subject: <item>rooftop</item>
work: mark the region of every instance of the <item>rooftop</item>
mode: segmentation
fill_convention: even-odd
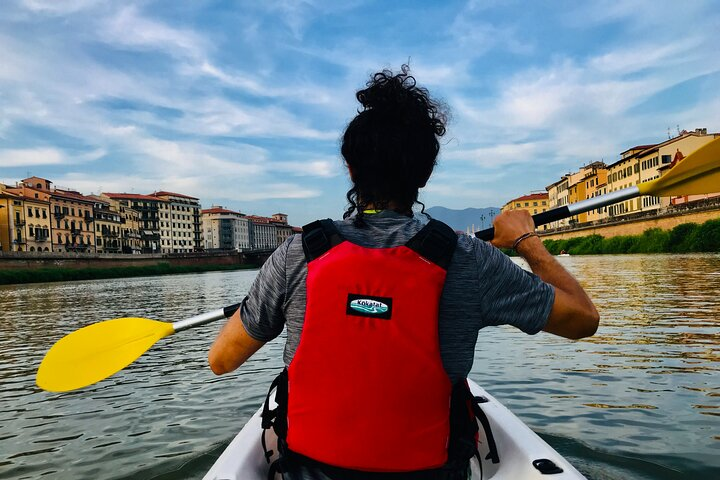
[[[138,194],[130,193],[113,193],[103,192],[102,194],[110,198],[115,199],[143,200],[147,201],[164,202],[168,201],[154,196]]]
[[[200,210],[202,214],[221,214],[223,213],[239,215],[245,216],[242,213],[223,208],[224,207],[212,207],[214,208]]]
[[[93,203],[93,199],[83,195],[78,192],[74,191],[58,189],[54,189],[51,193],[52,196],[54,196],[72,200],[90,203]]]
[[[198,198],[182,194],[172,192],[164,191],[158,191],[151,194],[149,195],[154,196],[173,196],[177,197],[190,199],[194,200],[198,200]]]
[[[533,200],[548,199],[550,194],[546,193],[531,193],[533,194],[526,195],[510,200],[510,202]]]

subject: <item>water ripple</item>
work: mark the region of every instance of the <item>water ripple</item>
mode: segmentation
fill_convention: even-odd
[[[136,316],[171,321],[240,301],[255,277],[253,270],[156,277],[10,286],[0,287],[0,447],[0,478],[199,478],[260,404],[271,380],[281,367],[282,337],[262,349],[236,373],[222,377],[213,376],[206,364],[207,349],[221,326],[219,322],[162,340],[150,352],[112,378],[77,392],[51,393],[40,391],[34,384],[35,371],[47,348],[56,340],[82,326],[104,319]],[[481,331],[472,375],[593,480],[663,478],[708,478],[719,469],[720,407],[718,328],[720,321],[720,255],[640,256],[563,257],[562,261],[589,291],[601,311],[602,323],[596,336],[575,343],[546,334],[527,336],[508,326]]]

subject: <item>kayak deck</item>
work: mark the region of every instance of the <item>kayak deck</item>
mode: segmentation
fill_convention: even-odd
[[[479,451],[482,459],[482,474],[476,458],[471,463],[473,480],[538,479],[567,480],[585,478],[566,460],[505,407],[482,388],[469,380],[472,395],[487,398],[487,402],[480,405],[488,418],[498,451],[500,462],[495,464],[485,458],[489,452],[483,428],[479,425],[480,435]],[[268,466],[261,443],[261,408],[248,422],[227,447],[204,477],[204,480],[266,480],[268,473]],[[554,465],[562,469],[562,473],[544,474],[532,463],[542,459],[553,461]],[[267,448],[276,452],[276,438],[270,429],[266,434]]]

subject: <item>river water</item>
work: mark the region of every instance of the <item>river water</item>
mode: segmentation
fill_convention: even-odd
[[[510,327],[489,328],[480,333],[471,377],[504,403],[592,480],[720,478],[720,298],[720,255],[636,255],[565,257],[559,259],[587,288],[602,314],[601,325],[595,337],[574,342],[543,333],[530,337]],[[236,373],[216,378],[207,367],[206,353],[222,322],[184,332],[160,341],[146,354],[119,374],[83,390],[63,394],[43,392],[34,385],[35,371],[46,350],[60,337],[82,326],[104,319],[134,316],[173,321],[240,301],[257,272],[244,270],[172,276],[7,286],[0,287],[0,478],[123,479],[199,479],[262,401],[269,383],[281,366],[282,337],[263,348]]]

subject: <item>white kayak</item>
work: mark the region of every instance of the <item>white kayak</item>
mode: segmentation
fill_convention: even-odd
[[[479,424],[480,438],[480,452],[483,464],[481,469],[476,458],[471,463],[473,480],[503,480],[507,479],[518,480],[531,479],[557,480],[586,479],[574,467],[505,407],[482,388],[470,380],[469,382],[473,395],[487,398],[487,402],[481,404],[482,409],[488,418],[497,448],[500,462],[495,464],[484,458],[489,454],[484,429]],[[262,432],[260,415],[263,409],[260,408],[233,440],[220,456],[205,476],[203,480],[267,480],[268,466],[261,443]],[[266,432],[267,448],[276,452],[276,438],[271,429]],[[563,471],[556,473],[542,473],[536,465],[553,470],[548,461]]]

